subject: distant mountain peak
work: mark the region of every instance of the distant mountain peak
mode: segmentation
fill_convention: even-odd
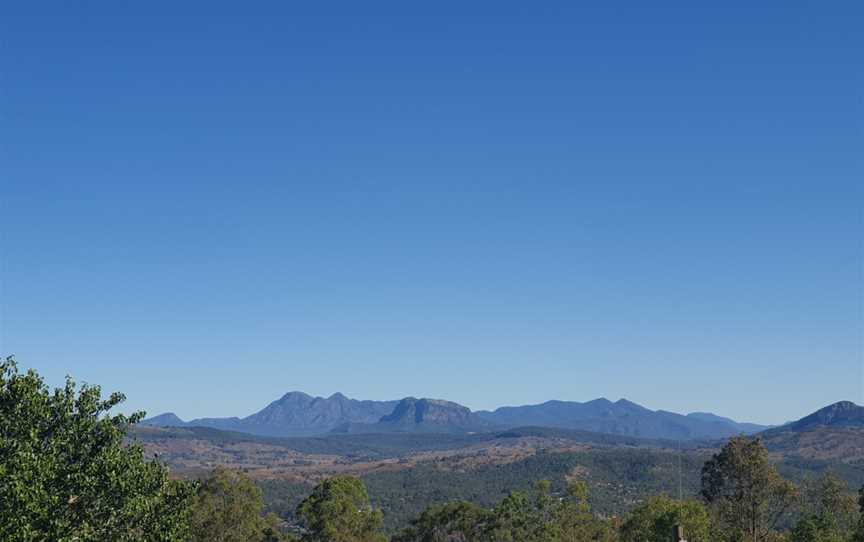
[[[582,403],[570,401],[552,400],[536,405],[502,407],[492,412],[473,412],[465,406],[444,399],[408,397],[395,401],[355,400],[337,391],[328,397],[315,397],[301,391],[289,391],[259,411],[244,418],[201,418],[185,422],[170,412],[144,421],[144,425],[188,427],[198,426],[270,436],[297,436],[326,434],[332,432],[417,432],[462,433],[514,427],[554,427],[647,438],[692,439],[697,438],[723,438],[743,433],[750,434],[765,429],[706,414],[683,415],[659,410],[655,412],[622,397],[613,402],[604,397]],[[834,407],[837,412],[853,412],[857,405],[840,403]],[[833,420],[840,414],[825,417]]]
[[[301,391],[289,391],[282,396],[278,401],[298,400],[302,400],[307,401],[313,399],[313,397]]]
[[[491,425],[473,413],[466,407],[454,402],[438,399],[427,398],[405,397],[397,403],[390,413],[381,417],[377,423],[371,424],[347,424],[337,429],[338,432],[358,432],[371,433],[408,432],[463,433],[488,429]]]
[[[798,430],[805,429],[817,426],[864,426],[864,407],[858,405],[850,401],[839,401],[823,408],[787,426],[794,430]]]
[[[800,457],[823,460],[830,459],[840,459],[845,462],[864,461],[864,407],[849,401],[840,401],[824,407],[800,419],[778,427],[771,428],[760,433],[769,451],[785,453]]]
[[[636,410],[644,412],[651,412],[650,410],[636,403],[624,398],[621,398],[614,402],[614,405],[620,407]]]
[[[470,417],[471,412],[468,408],[453,402],[438,399],[406,397],[399,402],[391,413],[382,417],[380,423],[406,423],[408,419],[413,419],[413,423],[419,424],[424,423],[454,423],[461,424]]]
[[[173,412],[167,412],[144,420],[140,424],[147,426],[172,427],[181,427],[187,424]]]

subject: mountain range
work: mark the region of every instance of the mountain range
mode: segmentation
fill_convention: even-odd
[[[685,415],[661,410],[653,411],[625,399],[614,402],[602,398],[583,403],[562,401],[550,401],[537,405],[499,408],[492,412],[482,411],[477,413],[481,418],[496,425],[512,427],[525,426],[541,426],[574,429],[652,439],[657,438],[679,440],[726,438],[741,433],[750,434],[767,428],[754,424],[740,424],[730,419],[706,413],[696,413]]]
[[[673,441],[547,426],[551,425],[587,425],[604,431],[655,432],[728,433],[733,430],[751,431],[755,428],[709,413],[678,414],[650,410],[627,400],[611,401],[599,399],[582,403],[554,402],[477,413],[453,402],[410,397],[399,401],[355,402],[339,395],[321,398],[291,392],[251,417],[185,422],[171,413],[149,419],[146,424],[182,427],[133,427],[129,439],[143,446],[148,457],[156,456],[178,476],[198,477],[218,464],[243,469],[263,484],[265,501],[276,510],[294,510],[311,485],[328,476],[347,475],[362,477],[375,501],[390,511],[391,521],[405,522],[431,503],[461,499],[498,501],[505,490],[530,488],[535,479],[550,479],[562,484],[572,476],[590,482],[597,498],[591,505],[609,515],[619,514],[639,500],[658,492],[686,491],[690,496],[698,492],[702,464],[726,442],[724,438]],[[864,408],[844,400],[779,427],[758,432],[781,476],[799,484],[830,470],[856,489],[864,483]],[[285,437],[254,435],[248,431],[284,432],[290,431],[326,431],[326,435]],[[194,425],[203,423],[233,425],[247,431],[232,431]],[[497,427],[534,422],[548,427]],[[352,417],[361,421],[338,423]]]
[[[501,407],[493,411],[473,411],[457,403],[436,399],[407,397],[401,400],[379,401],[350,399],[340,393],[324,398],[294,391],[287,393],[258,412],[244,418],[202,418],[184,421],[171,412],[144,420],[143,425],[167,427],[207,427],[266,436],[308,436],[335,433],[469,433],[531,426],[571,429],[650,439],[688,440],[725,438],[739,434],[752,434],[768,428],[757,424],[741,423],[714,414],[697,412],[686,415],[660,410],[654,411],[624,399],[613,402],[604,398],[586,402],[550,401],[535,405]]]
[[[328,397],[314,397],[302,392],[293,391],[272,402],[258,412],[244,418],[233,417],[225,418],[204,418],[194,419],[187,422],[182,420],[173,413],[166,413],[143,421],[143,425],[170,427],[189,427],[196,426],[243,432],[264,436],[305,436],[325,434],[352,424],[363,426],[376,424],[385,416],[390,415],[401,401],[378,401],[350,399],[338,392]]]

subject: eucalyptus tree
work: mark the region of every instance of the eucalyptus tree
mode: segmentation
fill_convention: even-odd
[[[161,542],[184,541],[188,540],[188,517],[194,490],[193,484],[171,480],[164,465],[145,459],[141,446],[124,444],[124,438],[130,426],[143,418],[143,412],[127,416],[110,412],[125,399],[121,393],[114,393],[104,400],[99,386],[83,385],[78,388],[68,376],[64,387],[51,390],[34,370],[20,372],[14,360],[9,357],[0,362],[0,540],[12,542],[50,541],[146,541]]]
[[[762,542],[774,537],[776,529],[789,514],[795,505],[797,494],[795,486],[780,476],[770,461],[767,450],[759,438],[734,437],[722,449],[703,465],[701,480],[701,495],[713,514],[724,539],[733,542]]]

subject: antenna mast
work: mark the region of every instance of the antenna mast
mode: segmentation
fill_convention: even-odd
[[[683,476],[682,471],[682,450],[681,441],[679,437],[678,442],[678,500],[681,501],[683,500],[683,495],[682,480]]]

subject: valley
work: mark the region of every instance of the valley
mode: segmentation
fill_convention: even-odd
[[[132,439],[142,444],[147,454],[168,465],[175,476],[190,478],[202,477],[218,464],[242,470],[255,480],[264,491],[266,508],[290,520],[297,504],[320,480],[345,474],[361,478],[367,486],[373,503],[385,511],[385,525],[393,532],[431,504],[463,499],[490,507],[511,491],[529,489],[538,479],[548,479],[559,494],[569,481],[582,480],[590,486],[592,508],[606,516],[620,516],[650,495],[661,494],[697,496],[702,464],[726,442],[724,438],[677,440],[641,438],[627,435],[551,427],[521,427],[479,432],[394,431],[378,433],[344,431],[305,437],[274,437],[195,426],[171,427],[140,426],[133,430]],[[821,411],[796,423],[759,432],[780,474],[799,483],[830,470],[842,477],[852,488],[864,485],[864,424],[846,413],[841,422]],[[414,403],[412,417],[423,408]],[[837,411],[836,404],[822,410]]]

